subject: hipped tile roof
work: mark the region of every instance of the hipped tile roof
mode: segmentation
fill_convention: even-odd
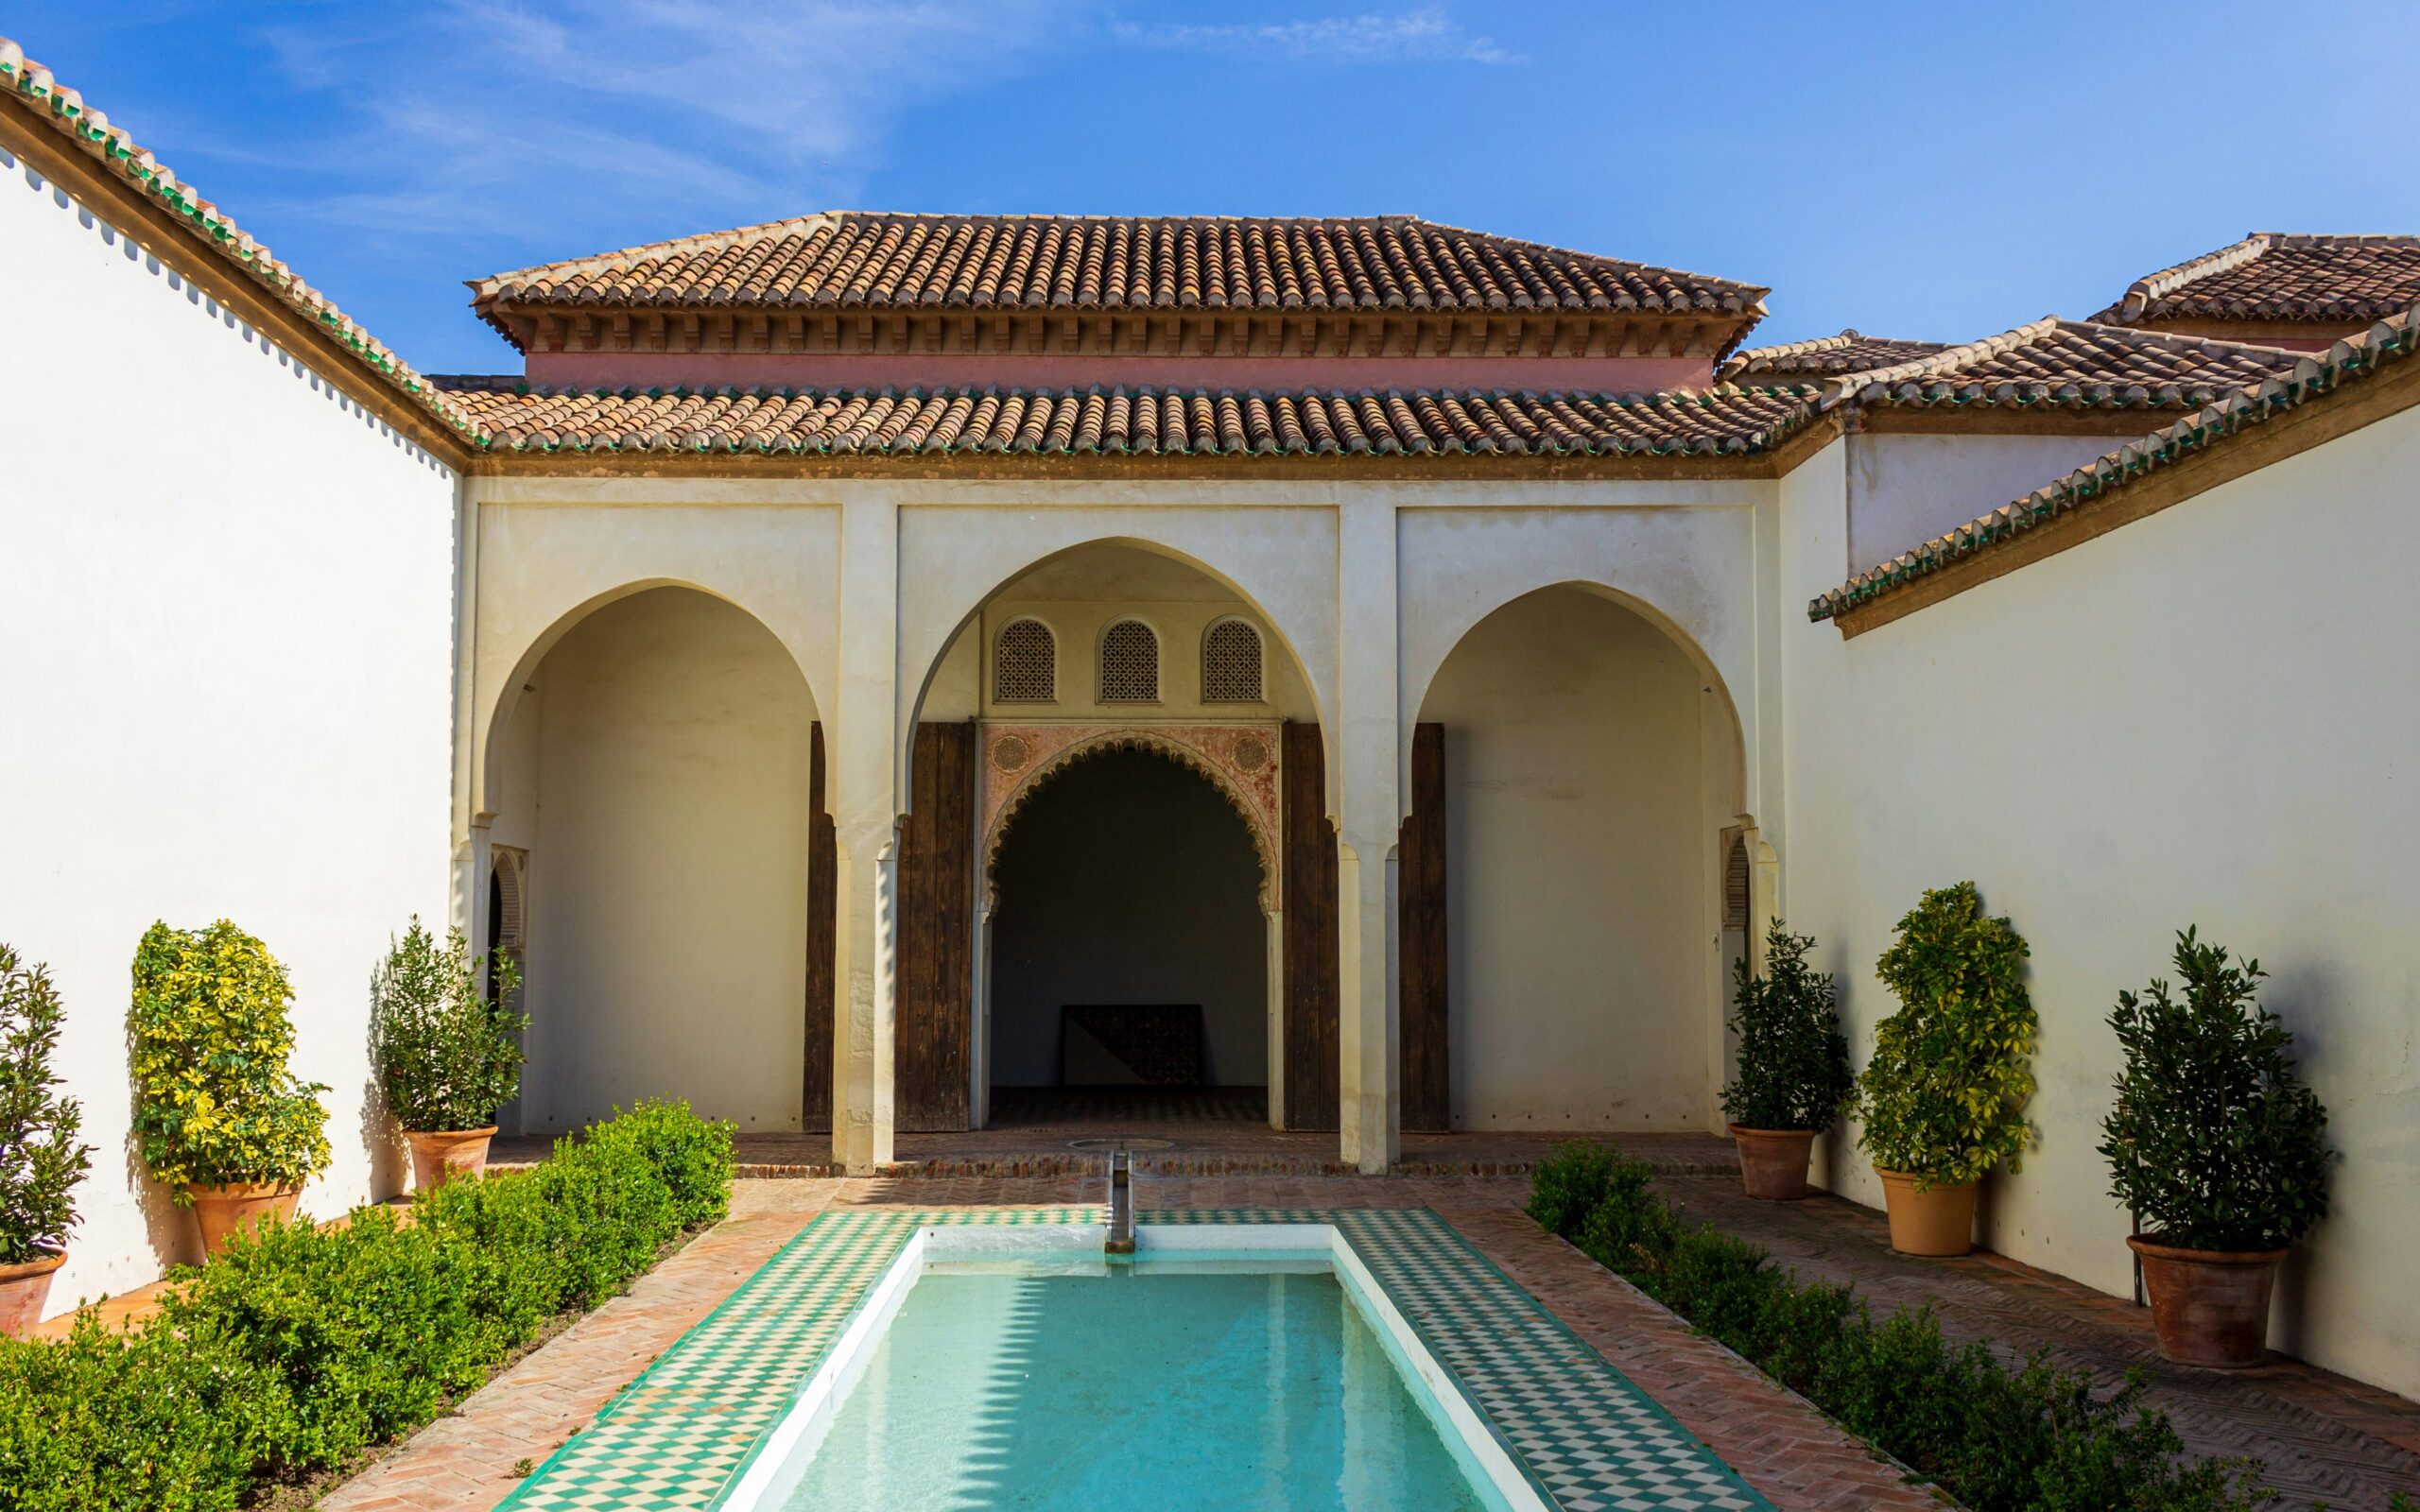
[[[2325,235],[2255,232],[2244,240],[2136,281],[2118,301],[2093,318],[2099,321],[2129,325],[2172,319],[2232,320],[2267,323],[2374,321],[2395,316],[2420,301],[2420,235]]]
[[[1826,404],[1854,403],[1862,405],[2056,407],[2077,409],[2187,409],[2198,407],[2249,385],[2293,370],[2298,355],[2277,349],[2047,318],[1994,336],[1848,376],[1838,383]]]
[[[1995,548],[2054,518],[2088,508],[2144,477],[2242,436],[2269,421],[2374,374],[2410,356],[2420,345],[2420,305],[2415,306],[2338,343],[2326,352],[2299,357],[2291,371],[2245,387],[2153,434],[2120,448],[2017,500],[1851,579],[1810,602],[1809,618],[1820,622],[1960,561]]]
[[[1250,218],[929,215],[828,212],[496,274],[470,284],[481,312],[497,303],[621,308],[901,308],[1031,312],[1231,310],[1657,312],[1759,316],[1766,288],[1440,225],[1410,216]]]
[[[26,57],[20,43],[0,35],[0,88],[26,105],[63,140],[167,211],[199,249],[228,263],[326,333],[374,382],[392,389],[451,431],[466,426],[426,380],[327,298],[302,280],[217,207],[179,178],[72,88],[58,83],[48,68]]]
[[[1633,396],[1446,391],[1292,391],[959,389],[867,391],[766,389],[608,391],[534,388],[511,379],[442,379],[493,451],[521,454],[588,453],[925,455],[1003,454],[1063,455],[1180,455],[1204,456],[1322,455],[1752,455],[1768,450],[1812,417],[1805,389],[1721,387]]]
[[[1946,343],[1867,336],[1851,328],[1838,335],[1740,351],[1720,368],[1718,378],[1736,383],[1752,379],[1790,382],[1832,378],[1902,363],[1946,350]]]

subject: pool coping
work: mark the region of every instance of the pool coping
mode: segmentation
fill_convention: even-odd
[[[1772,1505],[1647,1394],[1431,1208],[1164,1210],[1138,1215],[1146,1226],[1318,1224],[1334,1229],[1538,1494],[1564,1512],[1767,1512]],[[1081,1205],[1025,1210],[831,1209],[813,1219],[626,1385],[500,1503],[514,1512],[678,1512],[717,1506],[734,1489],[898,1255],[916,1234],[929,1228],[1099,1224],[1101,1209]]]

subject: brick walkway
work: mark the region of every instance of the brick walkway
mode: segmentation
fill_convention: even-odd
[[[1852,1282],[1877,1313],[1931,1302],[1953,1338],[1995,1340],[2013,1355],[2047,1348],[2055,1359],[2115,1385],[2128,1367],[2141,1367],[2151,1379],[2152,1400],[2169,1414],[2189,1447],[2198,1454],[2256,1455],[2266,1462],[2266,1481],[2287,1496],[2286,1508],[2325,1505],[2337,1512],[2384,1512],[2394,1490],[2420,1496],[2420,1404],[2280,1355],[2250,1372],[2209,1371],[2168,1365],[2156,1355],[2146,1309],[1996,1255],[1933,1262],[1891,1253],[1882,1214],[1830,1196],[1793,1204],[1751,1201],[1728,1179],[1666,1178],[1662,1187],[1688,1214],[1756,1243],[1807,1280]]]
[[[1528,1181],[1505,1177],[1366,1178],[1236,1175],[1152,1179],[1141,1188],[1150,1208],[1430,1206],[1651,1395],[1784,1512],[1916,1512],[1938,1504],[1902,1484],[1898,1472],[1720,1346],[1692,1335],[1665,1311],[1519,1214]],[[1098,1200],[1098,1177],[1060,1178],[908,1177],[741,1181],[731,1219],[666,1262],[626,1296],[600,1308],[320,1503],[331,1512],[468,1512],[493,1507],[513,1486],[516,1461],[541,1461],[814,1215],[829,1206],[1049,1206]]]

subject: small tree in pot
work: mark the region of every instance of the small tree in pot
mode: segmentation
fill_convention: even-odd
[[[517,969],[508,955],[491,955],[496,986],[493,998],[480,991],[480,960],[472,957],[460,930],[450,930],[442,945],[414,918],[372,977],[372,1052],[382,1090],[412,1149],[416,1188],[439,1187],[453,1176],[482,1173],[498,1109],[517,1093],[524,1057],[519,1039],[528,1021],[509,1005],[518,984]]]
[[[195,1208],[206,1252],[217,1254],[233,1233],[265,1218],[290,1216],[302,1185],[330,1162],[322,1084],[302,1082],[287,1067],[295,1038],[288,1011],[293,993],[285,969],[260,941],[223,919],[201,931],[182,931],[155,922],[137,948],[129,1027],[137,1102],[135,1123],[145,1159],[155,1177],[170,1185],[179,1205]]]
[[[0,943],[0,1336],[20,1336],[41,1318],[54,1275],[65,1260],[64,1240],[77,1219],[72,1193],[89,1170],[91,1148],[79,1141],[81,1105],[61,1095],[52,1065],[64,1013],[43,965],[24,965],[15,950]]]
[[[1975,884],[1964,882],[1927,893],[1897,927],[1897,938],[1877,961],[1877,974],[1901,1001],[1902,1010],[1877,1023],[1875,1054],[1859,1079],[1860,1139],[1883,1181],[1893,1248],[1917,1255],[1960,1255],[1971,1249],[1976,1184],[2001,1164],[2014,1171],[2031,1132],[2021,1111],[2035,1087],[2029,1063],[2037,1019],[2020,977],[2029,949],[2007,919],[1985,916]]]
[[[2173,960],[2184,989],[2180,998],[2166,980],[2152,979],[2146,993],[2122,992],[2109,1021],[2126,1056],[2100,1151],[2110,1161],[2113,1193],[2146,1227],[2128,1241],[2142,1260],[2158,1344],[2165,1357],[2182,1364],[2228,1367],[2257,1365],[2264,1357],[2274,1273],[2289,1248],[2326,1213],[2325,1112],[2313,1091],[2300,1083],[2289,1053],[2292,1039],[2279,1019],[2255,1001],[2262,971],[2254,959],[2233,964],[2224,947],[2202,944],[2191,928],[2179,936]]]
[[[1766,973],[1757,977],[1745,957],[1735,963],[1735,1010],[1727,1025],[1738,1038],[1736,1075],[1721,1096],[1741,1161],[1743,1188],[1750,1197],[1794,1201],[1811,1193],[1806,1178],[1812,1139],[1834,1123],[1855,1089],[1844,1039],[1838,1027],[1832,976],[1813,971],[1805,960],[1813,944],[1811,936],[1792,936],[1777,919],[1770,927],[1765,947]]]

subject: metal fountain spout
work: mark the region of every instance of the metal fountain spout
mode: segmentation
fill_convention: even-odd
[[[1105,1254],[1132,1256],[1135,1251],[1134,1220],[1130,1153],[1122,1145],[1111,1155],[1108,1235],[1105,1244]]]

